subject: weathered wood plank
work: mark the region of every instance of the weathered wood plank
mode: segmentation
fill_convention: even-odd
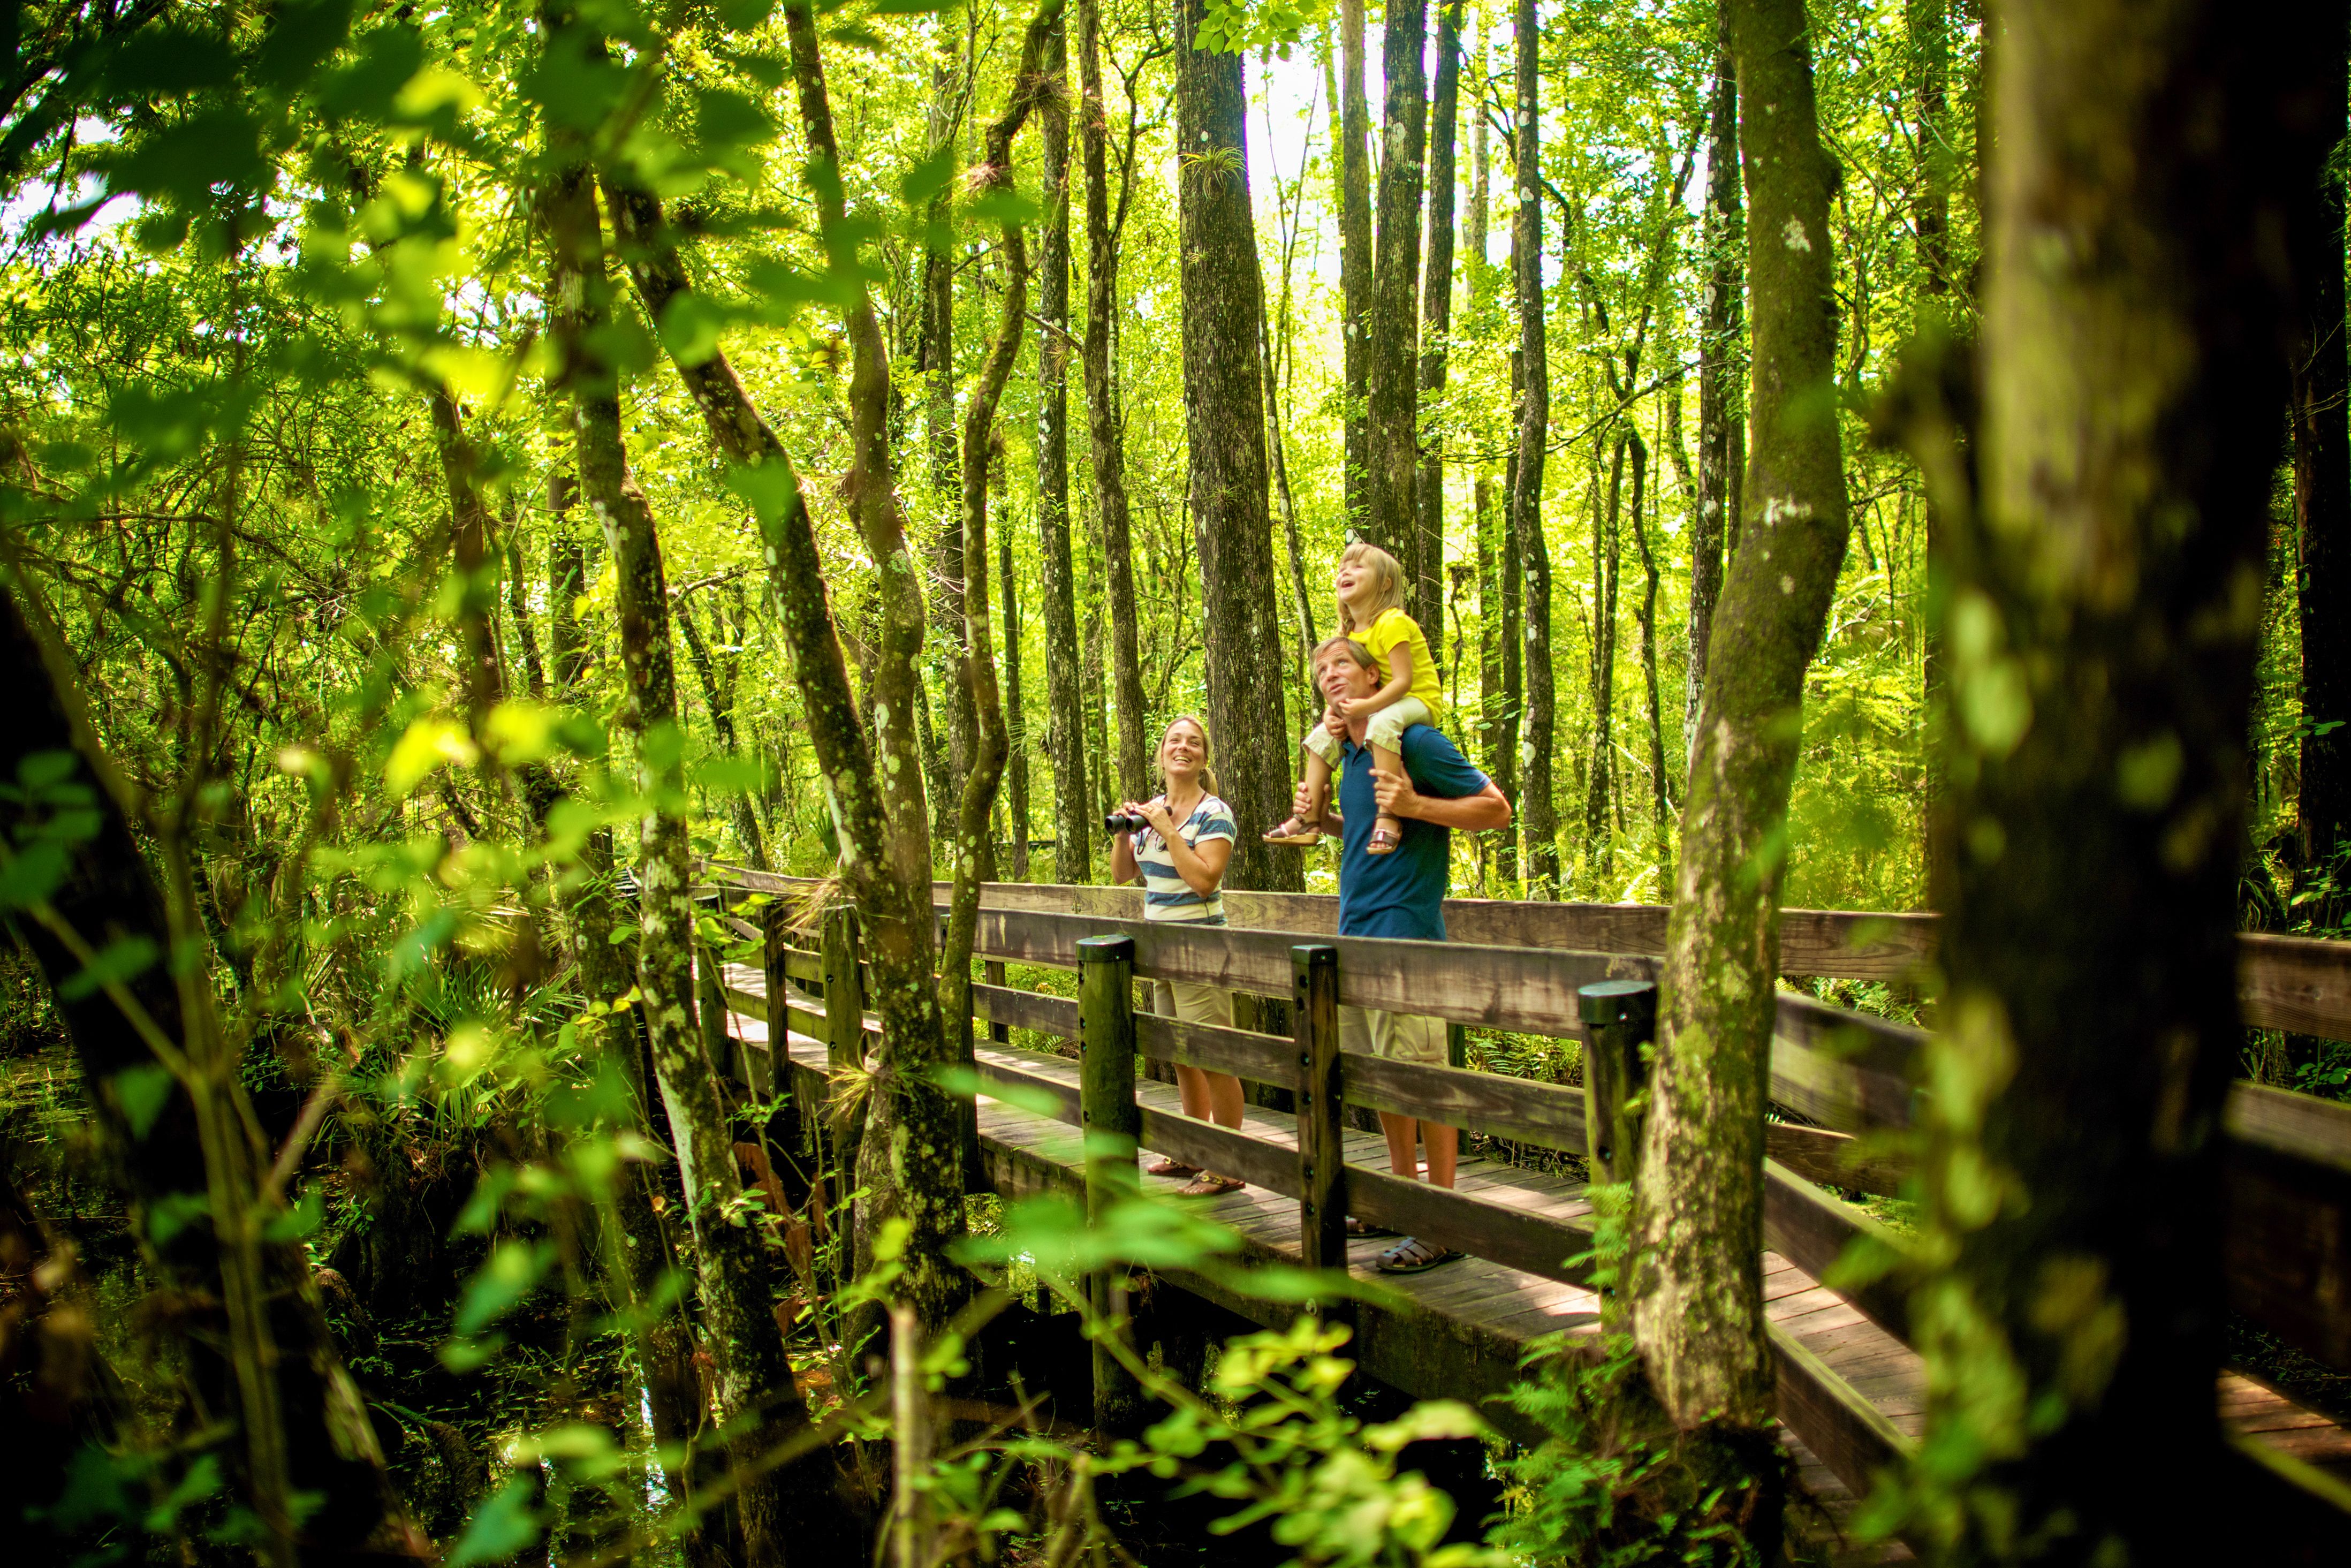
[[[975,983],[971,988],[975,1016],[989,1022],[1027,1029],[1069,1040],[1077,1039],[1080,1028],[1080,1006],[1073,999],[1013,988]],[[1144,1015],[1136,1015],[1138,1026]]]
[[[1141,1141],[1144,1146],[1188,1164],[1250,1183],[1287,1198],[1299,1199],[1303,1190],[1295,1150],[1228,1129],[1145,1104],[1141,1109]]]
[[[1221,1026],[1184,1022],[1153,1014],[1136,1014],[1137,1051],[1145,1057],[1236,1075],[1247,1080],[1296,1089],[1301,1076],[1294,1042],[1249,1030]]]
[[[1793,1173],[1819,1185],[1884,1196],[1899,1196],[1911,1169],[1911,1162],[1906,1157],[1882,1153],[1862,1154],[1863,1142],[1851,1134],[1774,1121],[1765,1124],[1766,1153]]]
[[[1590,1277],[1589,1261],[1571,1267],[1567,1260],[1590,1251],[1593,1232],[1588,1225],[1552,1218],[1460,1192],[1351,1164],[1346,1170],[1346,1200],[1349,1213],[1529,1273],[1569,1283],[1584,1283]]]
[[[1765,1162],[1764,1244],[1817,1280],[1827,1274],[1851,1242],[1868,1238],[1896,1253],[1901,1249],[1890,1232],[1873,1219],[1768,1158]],[[1887,1280],[1845,1288],[1843,1293],[1874,1322],[1906,1343],[1909,1340],[1906,1293]]]
[[[2351,1176],[2351,1105],[2241,1081],[2232,1086],[2224,1113],[2224,1130],[2236,1142],[2325,1166]]]
[[[1905,1460],[1914,1445],[1892,1422],[1823,1359],[1778,1325],[1767,1323],[1767,1333],[1775,1354],[1781,1418],[1834,1473],[1858,1494],[1867,1494],[1878,1471]]]
[[[1581,1090],[1465,1070],[1405,1062],[1353,1052],[1346,1059],[1343,1096],[1346,1103],[1459,1127],[1468,1132],[1575,1154],[1583,1153],[1585,1114]]]
[[[2223,1262],[2227,1304],[2294,1347],[2335,1368],[2351,1368],[2351,1172],[2305,1157],[2289,1146],[2252,1140],[2271,1136],[2274,1130],[2253,1124],[2240,1137],[2232,1127],[2223,1163]]]

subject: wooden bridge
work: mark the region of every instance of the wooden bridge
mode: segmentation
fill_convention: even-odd
[[[1337,937],[1335,897],[1227,893],[1227,928],[1151,925],[1134,889],[987,883],[975,947],[991,983],[973,987],[974,1014],[990,1026],[975,1051],[983,1084],[1021,1093],[978,1101],[980,1164],[999,1195],[1083,1191],[1082,1124],[1132,1131],[1144,1149],[1245,1179],[1246,1190],[1196,1203],[1244,1238],[1245,1257],[1369,1272],[1383,1241],[1349,1240],[1341,1227],[1348,1213],[1469,1254],[1426,1275],[1379,1278],[1404,1304],[1360,1306],[1353,1351],[1365,1372],[1411,1395],[1470,1398],[1506,1433],[1535,1437],[1500,1399],[1530,1340],[1546,1333],[1598,1333],[1600,1303],[1572,1259],[1589,1250],[1592,1221],[1582,1182],[1464,1152],[1453,1191],[1390,1176],[1380,1137],[1346,1127],[1343,1105],[1415,1115],[1520,1148],[1587,1155],[1587,1090],[1461,1069],[1339,1055],[1334,1009],[1341,1001],[1536,1036],[1583,1040],[1577,990],[1596,980],[1653,978],[1667,928],[1663,907],[1450,900],[1447,944]],[[1864,1236],[1900,1244],[1843,1194],[1897,1194],[1907,1168],[1857,1142],[1863,1134],[1910,1125],[1925,1031],[1782,992],[1771,1080],[1763,1278],[1783,1427],[1804,1487],[1837,1520],[1924,1431],[1926,1377],[1908,1340],[1905,1292],[1889,1283],[1834,1291],[1819,1282],[1846,1247]],[[2351,1371],[2351,1106],[2240,1082],[2226,1108],[2228,1304],[2270,1335],[2334,1370]],[[815,883],[713,865],[721,892],[778,894],[759,926],[727,916],[737,934],[763,940],[764,967],[709,966],[705,1016],[726,1018],[726,1069],[764,1095],[786,1070],[801,1104],[821,1103],[830,1072],[862,1058],[879,1024],[865,1010],[854,919],[837,908],[804,937],[787,917]],[[2243,1505],[2277,1523],[2294,1560],[2337,1562],[2351,1531],[2351,1432],[2233,1371],[2216,1388]],[[2351,945],[2251,935],[2241,939],[2241,995],[2248,1025],[2351,1039]],[[1785,911],[1782,960],[1789,977],[1900,980],[1932,954],[1933,916]],[[1249,1106],[1238,1132],[1184,1117],[1173,1085],[1136,1076],[1133,1057],[1226,1071],[1292,1092],[1296,1113]],[[1254,1023],[1260,997],[1291,1002],[1292,1036],[1185,1023],[1132,1010],[1132,977],[1212,983],[1236,991],[1239,1023]],[[1166,1281],[1270,1327],[1295,1312],[1177,1270]],[[1079,999],[1005,985],[1008,964],[1081,971]],[[1014,1043],[1027,1032],[1080,1046],[1079,1059]]]

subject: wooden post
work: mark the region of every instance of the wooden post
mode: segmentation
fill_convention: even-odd
[[[1656,984],[1645,980],[1608,980],[1579,987],[1579,1006],[1585,1030],[1583,1074],[1586,1103],[1587,1144],[1593,1182],[1632,1182],[1636,1178],[1647,1071],[1640,1049],[1654,1038],[1656,1001]]]
[[[1111,1207],[1140,1190],[1135,1161],[1140,1124],[1134,1087],[1134,1033],[1132,996],[1134,944],[1131,936],[1084,938],[1076,944],[1080,963],[1081,1072],[1081,1124],[1083,1131],[1086,1218],[1090,1228],[1102,1224]],[[1113,1268],[1088,1279],[1087,1297],[1094,1320],[1092,1358],[1095,1427],[1107,1433],[1131,1430],[1139,1405],[1134,1381],[1111,1350],[1103,1336],[1128,1334],[1124,1270]]]
[[[860,937],[855,911],[847,905],[835,905],[825,912],[821,931],[822,998],[826,1014],[829,1071],[862,1067],[864,1060],[862,1020],[864,998],[860,964]]]
[[[713,1069],[721,1075],[749,1083],[748,1072],[738,1069],[728,1028],[729,1009],[725,995],[721,960],[713,943],[705,939],[698,930],[694,935],[692,947],[695,968],[696,1010],[704,1047]]]
[[[1301,1079],[1297,1109],[1301,1186],[1301,1257],[1306,1267],[1344,1270],[1347,1265],[1345,1228],[1346,1208],[1337,991],[1337,949],[1327,944],[1292,946],[1293,1020]]]

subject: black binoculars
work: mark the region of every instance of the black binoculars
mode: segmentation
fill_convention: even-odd
[[[1106,831],[1113,834],[1138,832],[1145,831],[1149,826],[1147,819],[1139,814],[1113,812],[1106,815],[1104,821]]]

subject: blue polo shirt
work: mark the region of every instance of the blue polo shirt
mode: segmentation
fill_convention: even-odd
[[[1386,855],[1374,855],[1367,850],[1378,810],[1372,749],[1343,738],[1337,796],[1343,822],[1338,935],[1441,941],[1447,938],[1441,906],[1449,883],[1450,829],[1417,819],[1403,819],[1401,845]],[[1418,793],[1440,799],[1458,799],[1480,794],[1490,782],[1439,729],[1417,724],[1403,732],[1400,749],[1405,770]]]

